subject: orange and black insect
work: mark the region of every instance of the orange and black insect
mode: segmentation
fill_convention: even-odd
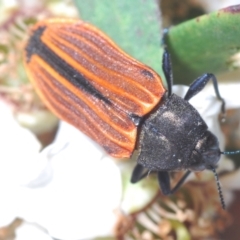
[[[179,188],[191,171],[200,171],[208,168],[214,172],[221,154],[228,154],[220,151],[217,138],[209,131],[207,126],[197,111],[187,101],[201,91],[209,80],[213,81],[217,98],[222,102],[222,112],[225,112],[225,104],[218,90],[217,80],[213,74],[204,74],[192,83],[187,93],[183,99],[172,93],[172,74],[170,57],[165,46],[163,58],[163,68],[168,85],[168,90],[164,87],[160,76],[149,67],[134,59],[120,49],[115,43],[99,30],[93,26],[80,20],[66,19],[52,19],[39,22],[32,28],[30,37],[25,47],[24,60],[27,73],[38,93],[49,109],[62,119],[73,125],[101,145],[107,153],[116,158],[130,158],[134,150],[138,147],[138,162],[133,172],[131,181],[136,182],[145,177],[148,172],[157,172],[159,184],[164,194],[171,194]],[[180,171],[188,170],[175,188],[171,189],[169,171]],[[223,198],[217,181],[223,207]]]

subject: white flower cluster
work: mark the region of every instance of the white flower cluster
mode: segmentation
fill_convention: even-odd
[[[0,205],[0,226],[5,226],[13,221],[17,217],[26,221],[17,231],[16,240],[23,239],[51,239],[49,236],[59,239],[75,240],[80,239],[91,239],[101,236],[113,236],[115,224],[118,220],[118,212],[123,211],[127,214],[151,200],[145,196],[153,197],[158,187],[152,189],[152,194],[146,187],[134,191],[134,186],[124,190],[121,174],[122,164],[116,164],[114,159],[106,155],[100,147],[79,131],[65,123],[61,123],[55,142],[40,152],[40,144],[30,131],[21,127],[14,119],[9,109],[1,102],[0,107],[1,116],[0,121],[0,141],[1,145],[0,158],[0,190],[1,194]],[[216,100],[212,86],[210,85],[190,101],[197,108],[212,131],[218,136],[222,150],[224,146],[223,137],[217,120],[220,107],[220,102]],[[234,85],[220,86],[220,90],[227,103],[227,107],[239,107],[238,94],[238,86]],[[221,181],[228,204],[232,197],[231,189],[239,188],[239,180],[240,174],[238,170]],[[233,163],[225,159],[220,161],[220,169],[233,170]],[[187,87],[178,86],[173,89],[181,96],[186,92]],[[133,192],[139,194],[135,199]]]

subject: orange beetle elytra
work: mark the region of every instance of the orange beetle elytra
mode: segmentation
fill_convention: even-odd
[[[87,135],[97,142],[112,156],[118,158],[129,158],[134,150],[137,136],[137,123],[139,119],[153,109],[166,91],[162,83],[160,76],[154,72],[151,68],[139,62],[128,55],[119,48],[115,43],[99,30],[93,26],[80,20],[68,19],[50,19],[39,22],[32,28],[30,37],[25,48],[24,60],[26,69],[29,77],[36,89],[38,93],[49,109],[53,112],[60,118],[73,125]]]

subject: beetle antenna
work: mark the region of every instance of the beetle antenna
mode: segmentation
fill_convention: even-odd
[[[240,152],[240,150],[235,150],[237,151],[226,151],[220,152],[221,154],[226,155],[230,155],[239,154]]]
[[[214,174],[217,185],[217,187],[221,203],[223,209],[225,209],[225,204],[224,199],[221,188],[220,183],[218,176],[218,175],[215,168],[212,168],[212,170]]]

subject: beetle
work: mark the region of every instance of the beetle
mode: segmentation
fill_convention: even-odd
[[[47,19],[37,23],[32,27],[30,37],[26,44],[24,54],[24,62],[27,73],[36,90],[48,108],[61,119],[71,124],[87,135],[103,147],[108,154],[116,158],[130,158],[136,148],[138,150],[137,163],[130,180],[133,184],[143,178],[150,172],[157,172],[158,181],[163,194],[167,195],[175,192],[183,183],[189,174],[193,171],[212,170],[215,174],[222,205],[224,207],[223,199],[217,175],[215,170],[221,154],[227,153],[220,151],[218,141],[215,135],[209,131],[207,125],[194,107],[187,101],[202,90],[208,82],[212,80],[216,96],[222,103],[221,113],[225,113],[225,103],[219,92],[216,77],[210,73],[203,74],[192,83],[183,99],[172,93],[172,72],[170,56],[165,45],[164,50],[162,67],[167,81],[167,88],[163,85],[161,77],[152,69],[136,60],[124,52],[107,36],[91,24],[76,19]],[[185,175],[172,190],[171,190],[169,171],[186,171]]]

